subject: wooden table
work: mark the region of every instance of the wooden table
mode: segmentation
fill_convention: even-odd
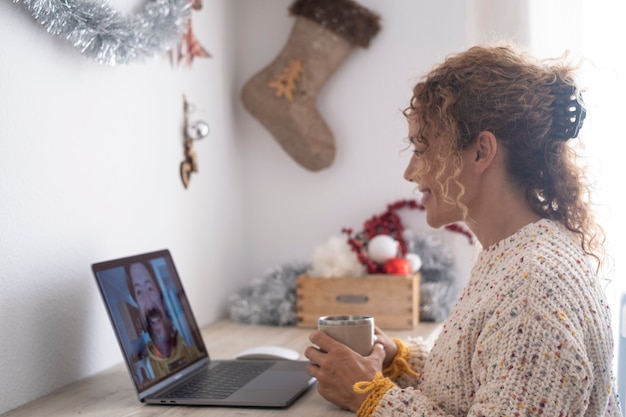
[[[107,370],[69,385],[46,396],[4,414],[0,417],[68,417],[72,416],[95,417],[114,417],[137,416],[141,417],[234,416],[264,417],[279,416],[329,417],[354,415],[352,413],[338,408],[321,397],[314,386],[288,408],[282,409],[199,407],[147,405],[140,403],[137,398],[125,365],[122,363]],[[238,324],[228,320],[221,320],[204,328],[202,334],[212,359],[229,359],[242,350],[261,345],[276,345],[288,347],[301,352],[309,345],[308,336],[312,329]],[[440,325],[432,323],[420,323],[414,330],[386,330],[387,335],[402,338],[409,336],[421,336],[431,345],[439,333]]]

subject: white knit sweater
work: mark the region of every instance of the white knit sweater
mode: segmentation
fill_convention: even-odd
[[[610,417],[621,416],[612,372],[613,346],[609,312],[600,287],[577,241],[560,224],[547,220],[541,220],[523,228],[513,235],[482,251],[460,300],[445,323],[441,334],[429,354],[415,339],[406,342],[411,351],[410,366],[422,374],[418,380],[406,373],[394,381],[396,385],[385,393],[373,412],[373,416],[473,416]]]

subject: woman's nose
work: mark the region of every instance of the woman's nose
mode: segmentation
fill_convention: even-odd
[[[416,158],[412,156],[405,170],[403,175],[404,179],[410,182],[414,182],[415,180],[415,175],[416,167],[414,162]]]

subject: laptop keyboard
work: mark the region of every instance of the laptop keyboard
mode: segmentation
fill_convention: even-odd
[[[274,364],[273,362],[233,361],[221,363],[210,369],[207,368],[189,381],[181,386],[159,397],[161,398],[196,398],[219,399],[226,398]]]

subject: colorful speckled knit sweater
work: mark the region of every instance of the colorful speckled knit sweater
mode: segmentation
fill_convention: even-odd
[[[562,416],[610,417],[621,416],[612,373],[613,345],[609,314],[601,289],[578,244],[565,229],[550,220],[542,220],[523,228],[513,235],[482,251],[460,300],[445,323],[441,334],[429,354],[416,340],[404,341],[404,354],[412,368],[422,375],[418,378],[405,371],[400,375],[389,375],[395,384],[379,375],[369,398],[377,400],[369,407],[362,407],[359,415],[387,416],[530,416],[553,417]]]

